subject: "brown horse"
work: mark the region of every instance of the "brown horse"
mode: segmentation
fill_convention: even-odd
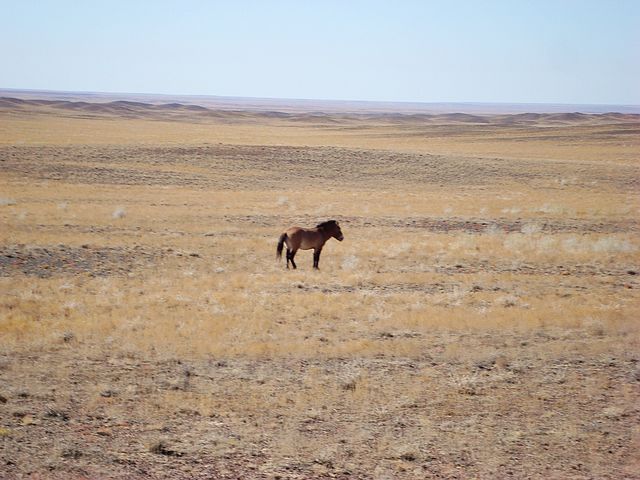
[[[286,254],[287,264],[288,269],[290,261],[295,270],[297,267],[294,258],[298,249],[307,250],[314,249],[314,261],[313,268],[318,270],[319,257],[325,243],[332,237],[341,242],[344,238],[337,220],[330,220],[319,224],[315,228],[307,229],[299,227],[292,227],[288,229],[280,236],[277,248],[277,258],[281,258],[282,254],[283,246],[286,242],[287,250]]]

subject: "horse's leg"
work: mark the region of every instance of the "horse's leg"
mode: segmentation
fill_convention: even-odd
[[[291,250],[288,248],[287,247],[286,254],[287,269],[289,269],[289,264],[291,257]]]
[[[290,260],[293,267],[293,269],[297,269],[297,267],[294,261],[294,258],[297,252],[297,250],[293,250],[291,251]]]
[[[316,248],[318,249],[314,249],[314,266],[313,264],[314,269],[319,269],[318,263],[319,265],[319,260],[322,249],[323,248]]]

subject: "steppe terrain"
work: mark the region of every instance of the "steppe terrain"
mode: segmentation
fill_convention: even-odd
[[[142,479],[323,478],[384,479],[473,478],[640,479],[640,162],[640,116],[631,114],[526,113],[506,114],[285,111],[217,109],[179,103],[109,102],[1,98],[0,111],[0,479]],[[327,219],[339,220],[346,240],[328,242],[315,272],[310,251],[298,253],[296,272],[275,261],[276,238],[289,225],[312,226]]]

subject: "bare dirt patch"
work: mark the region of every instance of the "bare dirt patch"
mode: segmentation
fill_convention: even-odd
[[[604,356],[587,359],[572,353],[553,359],[540,358],[540,351],[587,340],[574,333],[569,336],[501,336],[501,350],[473,361],[452,359],[444,355],[448,344],[468,345],[463,336],[434,334],[423,340],[431,346],[421,358],[400,358],[312,360],[276,360],[210,359],[205,361],[155,360],[137,356],[124,358],[104,352],[78,356],[72,339],[68,346],[13,358],[1,358],[5,374],[19,379],[3,389],[6,432],[3,439],[3,468],[6,474],[17,477],[46,468],[50,478],[74,478],[104,476],[111,478],[274,478],[367,478],[388,473],[401,478],[455,478],[501,476],[525,478],[533,471],[538,475],[611,478],[634,477],[632,466],[627,463],[633,452],[632,432],[626,427],[640,412],[625,401],[621,391],[637,382],[638,358]],[[402,334],[385,334],[375,342],[402,341]],[[56,363],[55,388],[47,379],[50,362]],[[589,456],[589,463],[579,457],[567,457],[567,451]],[[138,397],[145,396],[151,408],[143,410]],[[482,455],[474,446],[489,439]],[[532,420],[531,411],[540,408],[545,412]],[[88,382],[96,386],[92,389],[78,388]]]
[[[96,276],[125,275],[139,268],[151,265],[169,252],[157,251],[151,251],[143,247],[123,248],[116,248],[94,247],[87,245],[77,248],[59,245],[45,247],[33,246],[6,246],[0,247],[0,276],[9,276],[19,274],[29,275],[47,278],[56,275],[81,275]]]

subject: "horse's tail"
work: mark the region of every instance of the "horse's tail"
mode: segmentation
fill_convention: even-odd
[[[278,244],[277,247],[277,251],[276,258],[279,259],[281,258],[284,244],[287,237],[287,233],[283,233],[279,238]]]

